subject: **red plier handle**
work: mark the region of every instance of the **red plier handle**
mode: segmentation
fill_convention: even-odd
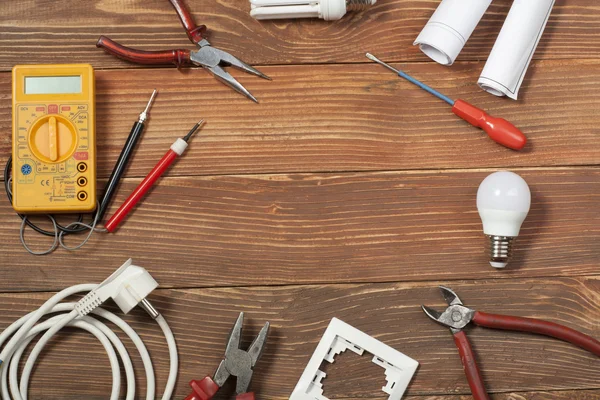
[[[209,375],[201,380],[193,380],[189,382],[193,392],[184,399],[186,400],[209,400],[213,398],[220,388]],[[248,392],[236,396],[236,400],[255,400],[255,396],[253,392]]]
[[[535,319],[484,313],[478,311],[473,314],[472,322],[480,326],[495,329],[517,331],[534,333],[551,337],[571,343],[600,357],[600,341],[580,332],[562,325],[551,322]],[[489,400],[481,374],[477,365],[474,353],[467,337],[464,331],[460,331],[454,334],[455,343],[459,351],[463,365],[474,399],[475,400]]]
[[[472,321],[477,325],[489,328],[534,333],[551,337],[573,344],[600,357],[600,341],[580,332],[565,326],[551,322],[536,319],[492,314],[481,312],[475,312]]]
[[[95,46],[102,48],[109,53],[120,58],[137,64],[156,65],[174,64],[179,67],[192,65],[190,58],[190,50],[180,49],[157,51],[148,51],[140,50],[124,46],[116,42],[105,36],[101,36]],[[186,31],[187,36],[193,43],[197,44],[201,41],[206,30],[206,26],[203,25],[197,26],[190,12],[183,2],[179,0],[169,0],[177,12],[180,20]]]
[[[454,340],[459,352],[463,366],[474,400],[490,400],[486,390],[484,382],[477,364],[475,355],[468,338],[465,332],[461,330],[454,334]]]
[[[197,44],[203,39],[207,29],[205,25],[197,26],[192,15],[186,5],[180,0],[169,0],[172,5],[175,9],[181,22],[185,29],[188,37],[193,43]]]
[[[109,53],[120,58],[137,64],[156,65],[161,65],[174,64],[179,67],[192,65],[190,58],[190,50],[184,49],[179,49],[159,51],[147,51],[130,48],[122,45],[102,35],[95,46],[102,48]]]

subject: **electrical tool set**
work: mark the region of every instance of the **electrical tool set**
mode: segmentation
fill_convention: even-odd
[[[101,229],[96,225],[102,221],[146,125],[157,91],[153,92],[144,110],[133,125],[100,198],[96,198],[95,93],[94,72],[90,65],[16,66],[13,70],[13,151],[4,172],[4,183],[9,200],[22,220],[20,234],[24,247],[33,254],[47,254],[59,244],[68,249],[80,248],[94,231],[114,232],[125,217],[183,152],[204,121],[197,122],[184,137],[177,140]],[[102,283],[76,285],[53,296],[37,310],[18,320],[0,334],[0,389],[4,399],[26,399],[29,379],[37,358],[50,339],[65,326],[84,329],[98,338],[108,354],[113,375],[112,400],[117,400],[121,389],[120,360],[124,367],[128,400],[135,399],[135,379],[131,360],[122,342],[109,328],[94,317],[101,317],[117,325],[131,338],[142,358],[147,379],[146,400],[154,399],[156,391],[152,362],[144,344],[132,328],[118,316],[101,308],[102,304],[111,297],[125,314],[139,304],[157,323],[165,335],[170,357],[170,373],[161,399],[171,399],[178,373],[178,356],[174,337],[166,321],[146,298],[159,285],[147,271],[129,260]],[[381,389],[393,400],[401,399],[418,366],[416,361],[334,317],[289,399],[296,400],[324,400],[322,379],[327,375],[321,370],[322,361],[333,362],[336,355],[349,350],[361,355],[365,352],[373,354],[373,362],[385,369],[386,385]],[[557,324],[534,319],[488,314],[467,308],[450,288],[439,287],[448,306],[442,313],[424,305],[422,309],[428,317],[451,329],[475,400],[489,400],[473,351],[463,328],[471,323],[488,328],[536,333],[569,342],[600,356],[600,342],[587,335]],[[490,175],[482,182],[477,193],[477,206],[490,247],[490,265],[504,269],[510,258],[514,241],[530,209],[531,193],[524,179],[512,172],[500,171]],[[96,45],[116,56],[135,63],[152,65],[201,66],[227,85],[257,103],[257,99],[222,67],[228,65],[267,79],[266,75],[228,53],[212,47],[205,37],[206,27],[196,25],[190,12],[181,0],[169,0],[176,11],[190,40],[199,47],[195,50],[142,51],[123,46],[102,35]],[[254,369],[264,350],[270,326],[267,322],[247,350],[241,348],[244,314],[240,313],[230,333],[223,358],[213,376],[190,381],[191,392],[185,400],[210,400],[230,378],[236,377],[236,399],[254,400],[255,396],[249,389]],[[444,0],[415,43],[427,54],[440,63],[451,65],[478,21],[466,19],[459,9],[466,4],[455,0]],[[367,57],[450,105],[454,114],[482,130],[497,143],[514,150],[522,150],[527,142],[522,132],[508,121],[490,116],[482,110],[462,100],[453,100],[367,52]],[[354,11],[375,4],[375,0],[323,0],[312,2],[277,0],[251,0],[251,15],[257,19],[318,17],[328,20],[340,19],[347,11]],[[52,248],[45,252],[35,252],[28,248],[23,237],[24,226],[55,239]],[[454,13],[456,18],[450,21],[465,32],[456,42],[438,35],[446,28],[438,23]],[[83,223],[83,214],[66,227],[58,223],[53,213],[63,212],[91,213],[91,224]],[[89,231],[88,238],[79,246],[67,248],[62,241],[63,235]],[[46,213],[53,225],[54,231],[45,230],[30,221],[30,214]],[[27,345],[44,332],[29,356],[19,382],[18,367]],[[88,293],[77,302],[61,302],[76,293]],[[477,5],[479,19],[487,7],[486,0]],[[48,313],[54,315],[40,322]],[[545,0],[551,8],[554,1]]]

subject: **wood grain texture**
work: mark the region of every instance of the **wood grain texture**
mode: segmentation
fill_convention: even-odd
[[[195,0],[188,5],[199,24],[206,24],[210,30],[209,37],[213,45],[231,53],[252,64],[302,64],[352,62],[363,61],[362,54],[368,51],[394,61],[423,61],[428,60],[412,43],[440,2],[436,0],[397,0],[381,1],[364,13],[346,15],[344,19],[334,22],[319,20],[292,20],[258,22],[249,16],[250,5],[248,0]],[[146,50],[163,50],[185,46],[192,47],[173,9],[166,0],[137,0],[125,2],[110,0],[58,2],[54,1],[25,0],[20,2],[5,1],[0,4],[0,49],[0,70],[8,70],[17,63],[62,63],[81,62],[90,63],[99,68],[129,68],[137,66],[119,60],[94,47],[99,35],[106,35],[126,45]],[[600,28],[600,13],[596,0],[558,0],[535,55],[535,59],[600,58],[600,38],[596,34]],[[459,60],[486,60],[510,8],[512,0],[495,0],[461,54]]]
[[[454,98],[461,97],[487,110],[493,115],[506,118],[524,131],[530,142],[522,152],[508,150],[490,140],[482,131],[469,125],[452,114],[448,105],[376,65],[271,67],[264,70],[274,78],[273,82],[245,76],[242,82],[262,101],[257,105],[218,82],[203,70],[189,70],[182,73],[174,69],[127,71],[101,71],[97,73],[97,137],[99,174],[108,176],[134,121],[145,105],[154,86],[160,91],[151,113],[151,119],[128,171],[128,176],[144,176],[167,150],[176,137],[183,136],[201,116],[207,121],[186,155],[169,174],[191,175],[287,172],[318,172],[450,168],[580,165],[600,164],[600,115],[597,111],[600,101],[596,93],[600,92],[600,64],[593,61],[546,61],[533,64],[531,70],[534,80],[525,83],[523,100],[518,102],[494,97],[478,89],[475,84],[481,62],[455,65],[451,72],[438,65],[429,64],[411,65],[407,70]],[[4,162],[11,149],[10,74],[1,73],[0,79],[0,121],[0,161]]]
[[[560,399],[577,400],[596,400],[600,399],[600,391],[596,390],[579,390],[575,391],[548,391],[513,393],[503,393],[491,394],[490,396],[492,400],[556,400]],[[409,400],[472,400],[472,396],[468,395],[458,396],[435,396],[406,396],[402,399]]]
[[[120,204],[178,136],[182,135],[201,117],[208,121],[187,152],[114,235],[96,234],[80,252],[57,251],[50,257],[31,257],[18,241],[19,221],[4,196],[0,194],[0,331],[48,298],[52,292],[83,281],[100,282],[129,257],[148,269],[163,287],[149,297],[174,328],[180,351],[180,375],[175,399],[187,395],[187,380],[213,373],[223,354],[226,337],[239,311],[247,312],[244,342],[249,343],[267,319],[272,323],[271,339],[251,385],[261,400],[287,400],[331,317],[337,316],[421,362],[405,400],[472,400],[451,334],[421,313],[420,304],[443,308],[438,283],[454,288],[467,305],[482,311],[546,319],[600,338],[600,139],[600,63],[600,7],[597,0],[558,0],[516,102],[489,96],[475,85],[513,0],[495,0],[452,68],[432,64],[412,43],[440,0],[380,0],[369,10],[332,23],[319,20],[255,21],[249,17],[249,0],[186,0],[198,23],[209,25],[211,44],[259,67],[274,79],[271,83],[237,71],[231,73],[262,102],[254,105],[200,69],[144,68],[114,58],[94,46],[103,33],[122,44],[146,50],[193,48],[167,0],[109,0],[75,1],[22,0],[0,2],[0,159],[3,165],[11,149],[11,68],[18,63],[90,63],[96,68],[97,96],[98,171],[102,187],[134,122],[155,87],[160,91],[148,126],[114,204]],[[548,338],[475,327],[468,330],[493,400],[600,400],[600,361],[583,350]],[[59,335],[44,353],[34,373],[29,398],[55,400],[106,399],[110,384],[109,363],[99,343],[84,333],[70,331]],[[529,182],[533,196],[532,209],[516,245],[515,257],[504,272],[489,267],[475,201],[476,188],[486,175],[499,168],[515,170]],[[524,152],[507,151],[450,113],[448,106],[363,58],[368,50],[454,98],[461,98],[519,126],[531,140]],[[367,358],[350,354],[339,355],[326,369],[325,395],[333,399],[383,400],[383,371]],[[125,317],[145,340],[155,364],[159,393],[168,373],[167,349],[159,329],[140,309]],[[127,340],[138,376],[136,398],[143,398],[145,382],[139,357]],[[47,245],[48,240],[29,233],[27,239],[35,248]],[[232,385],[216,399],[231,398]]]
[[[515,279],[530,276],[598,274],[600,242],[600,214],[596,211],[600,200],[600,168],[583,168],[518,170],[530,185],[533,196],[532,208],[517,241],[513,260],[506,270],[496,271],[488,265],[481,224],[476,208],[476,189],[489,171],[458,171],[325,174],[307,174],[173,178],[163,179],[134,211],[115,234],[96,234],[85,248],[76,252],[59,251],[42,259],[26,254],[18,239],[19,220],[11,211],[5,198],[0,199],[0,265],[11,266],[0,270],[0,291],[54,289],[81,282],[82,268],[88,279],[100,280],[130,256],[154,270],[163,286],[178,287],[354,282],[411,281],[444,279],[505,278]],[[128,180],[121,188],[114,204],[120,204],[140,180]],[[30,234],[26,237],[33,247],[49,245],[49,239]],[[23,274],[24,269],[32,268],[35,273]]]
[[[287,399],[296,383],[331,317],[336,316],[419,361],[420,366],[407,392],[408,398],[461,399],[470,392],[450,332],[427,318],[420,309],[421,303],[443,308],[443,300],[434,282],[424,283],[302,286],[174,290],[160,290],[149,296],[154,305],[162,311],[172,327],[180,350],[180,375],[175,398],[183,398],[187,391],[187,381],[213,372],[223,354],[225,341],[239,311],[247,313],[243,343],[248,344],[267,320],[272,324],[271,334],[263,357],[257,365],[252,387],[262,399]],[[486,384],[491,392],[504,393],[494,399],[597,399],[600,383],[600,362],[598,358],[566,343],[538,336],[473,327],[467,330],[479,359]],[[600,279],[594,276],[569,279],[550,279],[452,282],[450,286],[457,291],[466,305],[484,311],[541,318],[564,324],[600,338]],[[84,333],[75,333],[54,341],[33,376],[31,398],[61,399],[93,396],[108,390],[110,377],[107,360],[100,345]],[[333,399],[382,399],[383,370],[369,362],[368,358],[345,353],[337,357],[337,362],[325,368],[329,375],[325,382],[325,394]],[[145,341],[153,358],[159,387],[164,385],[168,363],[165,343],[158,328],[138,309],[126,318]],[[24,312],[39,305],[50,294],[0,294],[0,327],[5,327]],[[570,397],[570,393],[531,395],[510,392],[567,391],[577,389],[595,390]],[[53,365],[66,366],[58,371]]]

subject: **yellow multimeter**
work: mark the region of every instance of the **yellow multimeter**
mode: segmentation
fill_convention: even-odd
[[[63,65],[19,65],[14,67],[12,73],[13,128],[12,141],[12,178],[13,208],[20,213],[82,212],[93,211],[96,206],[95,104],[95,81],[93,68],[87,64],[67,64]]]

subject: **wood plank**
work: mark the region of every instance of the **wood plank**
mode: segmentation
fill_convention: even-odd
[[[600,400],[600,390],[576,390],[574,391],[550,391],[528,392],[521,392],[499,393],[489,394],[492,400]],[[452,396],[439,395],[427,396],[406,396],[402,398],[406,400],[471,400],[474,398],[470,395]],[[370,399],[367,397],[362,397],[362,399]]]
[[[0,201],[0,266],[0,291],[51,290],[80,282],[82,268],[90,280],[101,280],[107,272],[131,257],[155,270],[164,287],[225,286],[349,282],[417,281],[445,279],[506,278],[517,279],[522,277],[597,274],[600,246],[600,215],[597,211],[600,198],[600,168],[583,168],[518,170],[530,185],[533,196],[532,208],[517,241],[513,260],[505,271],[496,271],[488,265],[483,234],[475,203],[477,187],[491,171],[457,171],[329,174],[308,174],[171,178],[162,180],[115,234],[96,234],[84,248],[76,252],[57,251],[51,256],[41,258],[27,255],[18,240],[19,219],[12,213],[4,196]],[[121,189],[115,204],[120,204],[140,180],[128,180]],[[50,239],[29,233],[26,238],[35,249],[47,246]]]
[[[267,319],[272,325],[271,335],[263,357],[256,368],[252,387],[263,399],[286,399],[290,394],[331,317],[336,316],[419,361],[420,367],[409,388],[406,396],[427,396],[431,399],[446,399],[441,395],[452,395],[451,400],[466,399],[469,390],[450,332],[427,318],[420,309],[420,303],[442,308],[443,301],[434,282],[428,283],[297,286],[179,290],[160,290],[149,297],[169,322],[178,341],[181,371],[175,398],[182,398],[187,392],[187,381],[192,378],[201,378],[215,370],[223,354],[226,338],[238,312],[246,311],[246,327],[243,343],[249,343]],[[488,389],[492,392],[508,393],[495,399],[598,399],[600,384],[600,363],[597,357],[573,346],[556,340],[527,334],[498,331],[474,327],[467,331],[477,354]],[[565,279],[488,280],[450,283],[467,305],[483,311],[541,318],[564,324],[600,338],[600,328],[597,323],[600,316],[600,277],[581,277]],[[78,333],[54,342],[33,375],[32,398],[63,399],[68,391],[73,399],[106,394],[110,377],[106,358],[100,345],[86,335]],[[385,398],[380,390],[383,380],[383,372],[365,357],[343,354],[330,366],[324,394],[336,398]],[[145,341],[153,357],[159,388],[165,383],[168,361],[165,344],[157,327],[138,310],[126,318]],[[1,294],[0,327],[4,327],[27,311],[37,307],[50,294]],[[519,394],[510,398],[511,392],[570,391],[578,389],[587,390],[570,398],[572,391],[561,394]],[[138,377],[140,393],[144,384],[142,377]],[[76,350],[84,357],[73,356]],[[112,271],[105,267],[106,276]]]
[[[495,393],[490,395],[492,400],[600,400],[600,390],[577,390],[575,391],[550,391],[528,392]],[[406,396],[402,399],[409,400],[472,400],[472,395],[452,396],[443,396],[435,395],[433,396]],[[362,399],[371,399],[368,397],[362,397]]]
[[[349,62],[363,61],[363,52],[370,51],[390,60],[429,61],[412,43],[440,2],[432,0],[395,0],[379,2],[367,12],[347,16],[343,20],[335,22],[316,20],[255,21],[249,15],[250,5],[247,0],[227,0],[216,2],[208,0],[197,0],[188,4],[198,22],[206,24],[211,31],[209,37],[213,45],[231,53],[252,64],[283,64]],[[99,68],[128,68],[133,66],[106,54],[94,47],[99,35],[104,34],[129,46],[150,50],[191,47],[171,6],[164,0],[60,2],[43,2],[43,6],[36,0],[0,3],[0,49],[0,70],[8,70],[18,63],[64,63],[81,62],[90,63]],[[600,58],[600,38],[595,34],[600,28],[600,14],[595,0],[558,0],[535,56],[536,59]],[[495,0],[460,56],[460,60],[486,60],[512,3],[512,0]]]
[[[201,117],[207,120],[206,126],[192,144],[189,152],[170,173],[177,175],[380,170],[567,165],[600,164],[600,143],[598,135],[600,99],[594,94],[600,92],[600,64],[593,61],[546,61],[533,64],[534,79],[525,83],[523,100],[518,102],[497,98],[479,90],[474,83],[481,63],[456,64],[451,73],[441,73],[443,67],[427,64],[413,65],[407,70],[453,97],[463,97],[494,114],[510,120],[527,134],[531,144],[522,152],[511,151],[494,143],[482,132],[453,115],[446,104],[376,65],[271,67],[265,71],[274,77],[273,82],[250,78],[242,80],[263,103],[256,105],[218,82],[200,69],[181,73],[173,69],[128,71],[101,71],[97,73],[97,101],[98,163],[101,176],[108,176],[134,121],[145,105],[154,86],[160,90],[148,127],[128,172],[129,176],[144,176],[169,147],[176,137],[183,135]],[[10,75],[3,72],[0,76],[0,91],[7,94],[0,97],[0,160],[3,164],[11,149]]]

